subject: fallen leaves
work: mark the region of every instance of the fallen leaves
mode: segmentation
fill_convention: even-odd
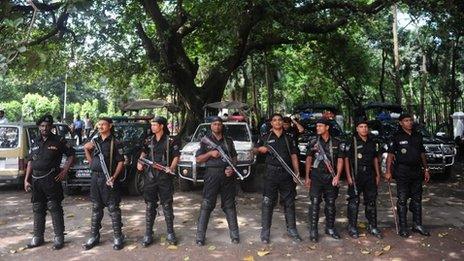
[[[261,257],[262,257],[267,255],[271,252],[267,250],[259,250],[258,252],[257,250],[257,255]]]
[[[310,245],[309,244],[308,249],[313,250],[317,249],[316,248],[316,245]]]
[[[136,248],[138,247],[134,244],[130,245],[127,247],[127,250],[131,251],[135,249]]]
[[[384,247],[383,250],[384,251],[386,252],[391,250],[391,245],[388,245]]]
[[[73,218],[76,216],[72,213],[67,215],[66,214],[66,218]]]
[[[371,253],[372,252],[368,249],[361,249],[361,253],[365,255],[367,255]]]
[[[448,235],[448,233],[444,232],[446,233],[440,233],[439,232],[438,237],[442,238]]]
[[[170,245],[166,248],[169,250],[176,250],[179,248],[175,245]]]
[[[216,250],[216,246],[212,245],[211,244],[208,248],[208,251],[212,251]]]
[[[243,259],[243,261],[254,261],[254,257],[251,255],[247,256],[246,255]]]

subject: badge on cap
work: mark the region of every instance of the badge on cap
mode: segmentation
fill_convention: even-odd
[[[363,154],[359,153],[358,152],[357,157],[358,159],[362,159],[363,158]]]
[[[406,154],[407,151],[404,147],[402,150],[401,148],[401,153],[404,154]]]

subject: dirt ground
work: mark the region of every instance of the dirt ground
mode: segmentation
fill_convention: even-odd
[[[126,245],[122,251],[112,251],[112,236],[110,220],[106,210],[103,221],[102,244],[89,251],[82,250],[81,244],[86,240],[89,230],[91,206],[86,192],[81,195],[66,197],[64,201],[65,221],[67,235],[65,248],[59,251],[51,250],[53,233],[49,214],[47,217],[46,244],[36,249],[24,249],[25,244],[30,240],[32,229],[32,213],[29,194],[12,188],[0,187],[1,206],[0,211],[0,260],[158,260],[204,260],[211,259],[234,260],[393,260],[464,260],[464,200],[462,167],[458,164],[451,179],[447,181],[433,181],[424,187],[423,208],[424,224],[430,229],[432,236],[427,238],[414,233],[409,239],[404,239],[396,235],[387,188],[383,183],[380,188],[378,202],[378,212],[379,225],[385,237],[381,241],[362,230],[360,239],[350,239],[346,231],[346,186],[342,186],[337,203],[337,227],[342,236],[342,240],[334,240],[323,234],[324,220],[322,210],[319,228],[321,238],[319,244],[310,243],[307,227],[308,192],[303,188],[299,188],[296,202],[297,210],[297,226],[304,241],[299,244],[292,243],[286,234],[282,207],[277,207],[274,213],[270,245],[264,245],[259,241],[260,223],[260,204],[262,196],[257,193],[246,193],[240,192],[237,198],[241,242],[238,246],[230,243],[226,221],[219,202],[211,217],[208,229],[206,247],[196,247],[194,240],[201,199],[201,190],[190,192],[176,192],[174,202],[175,228],[180,244],[176,247],[169,247],[165,242],[165,223],[161,212],[156,219],[155,230],[156,243],[147,248],[141,248],[140,241],[144,231],[144,201],[138,197],[123,197],[122,210]],[[361,228],[367,226],[362,209],[359,220]],[[397,188],[393,187],[394,195]]]

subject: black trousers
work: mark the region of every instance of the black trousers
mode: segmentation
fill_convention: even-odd
[[[355,178],[355,182],[357,189],[358,195],[355,194],[354,186],[349,186],[348,191],[348,202],[355,202],[359,203],[360,195],[363,194],[363,201],[365,206],[372,202],[376,203],[377,195],[378,195],[376,182],[375,175],[371,169],[367,171],[359,171]]]
[[[421,225],[422,221],[421,213],[422,209],[422,199],[423,187],[422,189],[423,178],[422,169],[419,167],[413,167],[402,165],[400,165],[395,168],[395,177],[397,185],[397,202],[398,214],[400,218],[400,225],[404,227],[406,226],[406,220],[407,204],[409,199],[409,209],[413,214],[413,222],[417,225]]]
[[[264,179],[263,196],[269,199],[274,206],[276,204],[279,193],[280,195],[280,199],[284,206],[288,206],[294,203],[295,198],[296,194],[296,187],[292,177],[284,168],[280,167],[275,167],[267,164],[266,174]]]
[[[121,199],[121,194],[119,185],[118,181],[114,182],[113,188],[107,185],[106,184],[106,178],[104,174],[99,172],[92,172],[91,182],[90,195],[91,202],[94,204],[100,205],[103,207],[107,207],[111,205],[115,205],[119,206]]]
[[[325,202],[325,208],[324,210],[326,218],[326,228],[330,229],[334,228],[336,212],[335,202],[338,195],[338,187],[332,186],[332,178],[330,174],[326,173],[318,173],[314,172],[311,177],[310,196],[311,205],[309,205],[308,213],[309,217],[309,223],[311,231],[317,229],[317,224],[319,217],[320,204],[323,198]]]
[[[223,170],[226,168],[214,168],[208,167],[205,174],[204,178],[203,197],[203,201],[207,200],[213,211],[216,205],[217,197],[220,193],[221,199],[221,208],[225,209],[230,208],[235,208],[236,184],[236,176],[226,177]]]
[[[165,173],[157,173],[157,175],[153,175],[153,178],[150,178],[146,173],[144,177],[143,196],[145,202],[152,202],[157,204],[159,200],[161,204],[169,203],[173,203],[173,198],[174,190],[173,181],[172,177]]]
[[[56,201],[60,202],[64,199],[63,190],[62,186],[60,181],[55,181],[55,178],[59,171],[54,171],[56,172],[51,173],[44,177],[40,178],[32,178],[32,195],[31,202],[33,203],[37,202],[41,202],[45,203],[49,201]]]

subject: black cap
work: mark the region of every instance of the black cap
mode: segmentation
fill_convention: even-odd
[[[151,122],[155,122],[159,124],[161,124],[165,126],[167,125],[167,119],[161,116],[156,116],[158,117],[154,117]]]
[[[368,124],[368,121],[366,117],[358,117],[360,118],[356,119],[355,123],[355,127],[356,127],[361,124]]]
[[[114,123],[113,122],[113,120],[109,117],[100,117],[99,120],[102,120],[108,122],[110,124]]]
[[[412,116],[411,115],[407,113],[404,113],[399,116],[399,121],[401,121],[406,118],[411,118],[412,120]]]
[[[292,121],[290,117],[284,117],[283,120],[284,123],[291,123]]]
[[[211,119],[211,123],[218,121],[222,123],[223,121],[223,119],[221,117],[217,116],[213,116]]]
[[[324,124],[329,126],[330,125],[330,121],[328,119],[324,118],[319,118],[316,122],[316,124]]]
[[[53,124],[53,118],[52,116],[47,114],[48,115],[45,115],[40,118],[36,121],[36,125],[40,125],[42,122],[46,122],[50,124]]]

